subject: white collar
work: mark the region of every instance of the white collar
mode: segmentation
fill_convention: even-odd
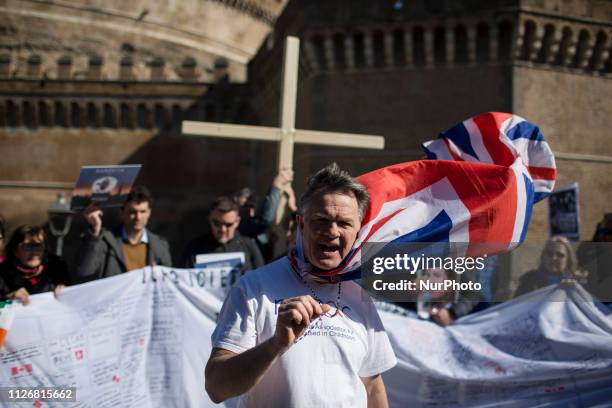
[[[149,244],[149,239],[147,229],[145,229],[140,239],[139,243],[142,243]],[[129,242],[129,238],[126,230],[124,226],[122,227],[121,236],[123,241],[125,241]]]

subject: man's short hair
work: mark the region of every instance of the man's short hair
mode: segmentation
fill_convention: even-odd
[[[150,207],[152,204],[152,196],[149,190],[145,187],[141,185],[135,185],[132,189],[128,195],[124,206],[131,202],[137,203],[148,202]]]
[[[369,193],[366,188],[346,171],[340,169],[338,165],[334,162],[319,171],[308,179],[306,190],[300,200],[301,211],[309,204],[313,197],[327,193],[353,194],[357,201],[360,219],[363,219],[370,200]]]
[[[233,211],[239,212],[239,208],[238,203],[234,199],[227,196],[220,196],[215,199],[211,205],[209,209],[209,214],[215,211],[218,211],[224,214]]]

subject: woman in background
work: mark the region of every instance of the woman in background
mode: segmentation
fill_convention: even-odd
[[[57,296],[62,287],[70,282],[67,265],[61,258],[47,251],[46,238],[44,231],[41,227],[24,225],[16,229],[6,247],[6,259],[0,266],[0,278],[4,282],[0,282],[0,297],[7,299],[19,299],[26,305],[29,300],[29,295],[52,291]]]
[[[583,283],[583,276],[578,272],[576,257],[573,249],[568,239],[562,236],[553,236],[547,242],[541,255],[539,267],[526,273],[520,277],[519,284],[514,296],[516,297],[547,286],[560,283],[565,280],[571,279]]]

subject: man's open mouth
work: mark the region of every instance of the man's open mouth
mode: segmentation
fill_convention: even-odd
[[[323,244],[319,243],[318,246],[319,246],[319,250],[325,255],[332,255],[339,251],[340,250],[340,246],[339,245],[329,244]]]

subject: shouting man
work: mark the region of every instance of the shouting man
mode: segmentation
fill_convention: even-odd
[[[396,365],[396,360],[384,328],[373,304],[358,285],[352,281],[334,282],[322,277],[321,272],[333,270],[347,257],[356,239],[369,199],[368,190],[333,163],[311,177],[300,203],[299,231],[296,247],[289,256],[243,276],[225,300],[212,339],[213,349],[206,367],[206,391],[216,403],[242,394],[242,404],[248,406],[309,407],[313,406],[386,407],[388,403],[381,373]]]

